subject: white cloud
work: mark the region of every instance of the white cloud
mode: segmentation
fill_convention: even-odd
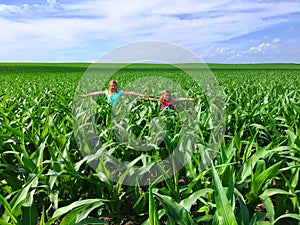
[[[261,52],[263,53],[269,46],[270,48],[270,43],[262,43],[260,44],[256,47],[250,47],[250,52],[256,53]]]
[[[274,38],[273,41],[273,43],[281,43],[282,42],[280,38]]]
[[[49,3],[50,8],[54,8],[56,4],[56,0],[47,0],[48,5]]]
[[[172,2],[159,0],[149,1],[134,0],[127,4],[122,0],[98,0],[76,1],[69,3],[63,1],[47,0],[44,5],[40,4],[8,5],[0,4],[0,17],[1,31],[0,42],[9,51],[8,46],[18,45],[25,55],[34,46],[38,49],[46,51],[50,49],[60,55],[63,50],[80,48],[88,43],[99,40],[103,40],[118,44],[144,40],[154,40],[167,41],[181,45],[192,50],[206,49],[220,42],[226,43],[235,38],[274,26],[290,18],[286,14],[297,12],[300,7],[300,1],[274,3],[270,2],[259,3],[227,0],[220,0],[216,1],[176,0]],[[259,53],[264,52],[274,44],[281,42],[280,37],[269,39],[274,35],[266,35],[264,42],[249,49],[247,53]],[[235,52],[241,52],[225,45],[205,54],[208,55],[231,55]],[[0,61],[5,59],[5,54],[0,53]],[[102,52],[94,53],[100,56]],[[242,56],[247,54],[238,53]]]
[[[3,16],[4,15],[11,13],[16,13],[21,11],[21,8],[19,6],[11,5],[0,4],[0,12]]]

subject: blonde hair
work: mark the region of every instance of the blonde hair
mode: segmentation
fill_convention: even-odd
[[[108,93],[111,98],[113,93],[110,86],[111,84],[115,84],[116,86],[116,92],[118,92],[118,85],[116,81],[115,80],[111,80],[109,83],[108,88]]]

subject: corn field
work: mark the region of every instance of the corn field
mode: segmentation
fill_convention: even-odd
[[[203,150],[208,146],[211,131],[210,122],[211,114],[209,102],[200,87],[174,67],[163,65],[139,64],[127,66],[114,74],[113,79],[118,81],[119,88],[125,90],[135,80],[150,77],[154,78],[160,76],[179,84],[195,101],[187,103],[196,111],[196,118],[193,122],[197,124],[198,136],[190,159],[169,177],[163,168],[160,174],[164,179],[144,185],[137,180],[135,185],[126,185],[126,177],[135,166],[141,167],[140,173],[151,174],[145,167],[167,158],[180,143],[180,137],[184,131],[178,115],[162,115],[158,102],[145,101],[126,97],[120,104],[130,104],[130,111],[126,117],[128,126],[119,126],[116,133],[112,119],[112,108],[101,95],[83,100],[75,96],[81,77],[90,64],[71,63],[67,64],[0,63],[0,224],[39,225],[59,224],[63,225],[98,224],[137,224],[142,225],[171,224],[198,224],[247,225],[300,224],[300,66],[292,64],[227,65],[217,64],[208,65],[215,76],[224,94],[225,118],[226,129],[220,140],[219,150],[209,166],[203,168],[201,164]],[[92,108],[97,136],[94,147],[100,139],[102,145],[116,161],[126,163],[126,170],[121,170],[112,163],[105,163],[94,154],[84,154],[85,144],[76,140],[77,132],[74,128],[74,101],[96,102]],[[148,151],[135,151],[134,141],[124,143],[121,135],[131,134],[138,140],[156,138],[150,124],[157,118],[163,122],[164,137]],[[115,170],[124,175],[118,180],[113,179]],[[100,87],[98,91],[106,89],[107,83]],[[154,97],[161,96],[158,92],[150,94]],[[184,148],[190,143],[183,143],[180,148]],[[114,65],[105,65],[106,70]],[[89,120],[86,116],[82,114],[82,119]],[[92,166],[97,159],[97,166]]]

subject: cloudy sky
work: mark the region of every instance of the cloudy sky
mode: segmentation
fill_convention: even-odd
[[[268,63],[272,62],[287,63],[300,63],[300,0],[294,0],[204,0],[175,0],[171,1],[161,0],[134,0],[128,1],[118,0],[0,0],[0,62],[94,62],[113,49],[132,43],[153,40],[171,43],[190,50],[205,62],[226,63]]]

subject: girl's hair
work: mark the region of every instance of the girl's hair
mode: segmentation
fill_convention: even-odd
[[[116,88],[116,93],[118,90],[118,85],[116,81],[115,80],[111,80],[109,83],[108,88],[108,93],[110,97],[112,97],[112,93],[113,95],[111,88],[110,89],[110,84],[115,84]]]
[[[168,93],[170,96],[170,103],[172,103],[172,96],[170,91],[168,90],[163,90],[163,91],[160,98],[160,103],[163,104],[164,104],[165,99],[164,98],[164,94]]]

